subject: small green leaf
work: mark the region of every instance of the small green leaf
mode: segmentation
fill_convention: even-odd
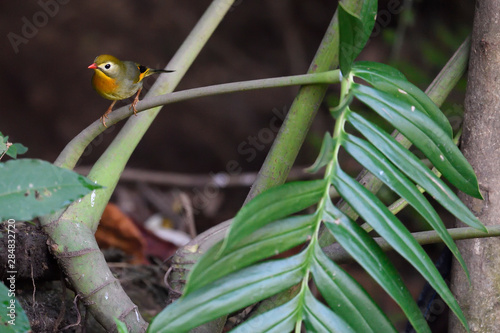
[[[323,332],[342,333],[357,332],[338,315],[330,309],[318,301],[311,293],[308,288],[305,291],[303,316],[304,322],[308,332]]]
[[[128,331],[127,327],[125,323],[121,321],[116,318],[114,318],[114,320],[117,326],[117,329],[118,333],[128,333]]]
[[[364,47],[370,36],[375,23],[377,6],[377,0],[365,0],[358,15],[354,13],[343,3],[339,1],[338,10],[339,34],[339,58],[340,68],[343,75],[347,76],[355,59]]]
[[[292,216],[266,225],[242,240],[230,251],[218,256],[222,242],[217,243],[206,252],[197,262],[192,269],[188,278],[188,281],[183,291],[186,295],[224,276],[237,270],[248,266],[261,260],[285,251],[306,241],[311,235],[313,231],[313,225],[315,221],[315,215],[308,215],[304,216]]]
[[[361,227],[351,220],[341,212],[328,200],[324,219],[325,225],[343,247],[370,275],[394,300],[402,309],[417,332],[431,332],[427,323],[409,291],[402,281],[400,275],[379,246]]]
[[[296,323],[299,304],[299,295],[286,303],[271,310],[251,318],[230,331],[232,333],[266,332],[267,333],[279,333],[292,331]]]
[[[14,159],[18,158],[17,157],[17,147],[14,145],[12,145],[7,149],[6,154],[7,155]]]
[[[8,136],[3,136],[3,135],[0,131],[0,158],[4,153],[7,155],[15,159],[19,155],[26,153],[26,152],[29,149],[20,143],[15,143],[13,144],[8,142]],[[7,148],[7,144],[9,144],[9,148]]]
[[[11,146],[10,146],[6,154],[11,157],[15,159],[19,155],[21,155],[27,152],[28,148],[23,145],[20,143],[15,143]]]
[[[38,216],[42,216],[53,212],[68,205],[73,201],[84,196],[93,190],[103,188],[90,180],[70,170],[59,168],[45,161],[30,159],[20,159],[18,160],[11,160],[4,163],[0,163],[0,220],[14,219],[19,220],[30,220]]]
[[[398,82],[404,81],[408,81],[404,74],[394,67],[381,63],[377,62],[365,61],[359,61],[353,64],[352,70],[352,74],[363,79],[371,84],[376,83],[386,84],[390,81]]]
[[[452,252],[463,268],[467,276],[469,275],[466,265],[457,247],[439,216],[428,201],[412,182],[383,155],[379,150],[369,143],[352,135],[346,134],[342,144],[346,151],[358,161],[362,165],[396,193],[407,201],[426,220],[437,233]]]
[[[237,271],[182,297],[167,307],[152,320],[148,330],[156,333],[185,332],[200,325],[259,301],[282,291],[300,282],[305,274],[306,251],[297,255],[285,259],[266,262]]]
[[[477,179],[472,168],[448,135],[425,114],[412,105],[403,100],[400,100],[389,94],[370,87],[353,84],[352,89],[356,97],[375,111],[382,117],[389,122],[403,134],[418,148],[422,151],[439,171],[455,186],[462,191],[474,197],[482,199],[479,189]]]
[[[222,251],[230,251],[236,243],[254,231],[271,222],[302,210],[318,202],[327,187],[327,180],[314,180],[312,181],[302,181],[289,183],[272,188],[264,192],[257,196],[240,210],[233,220],[223,245]]]
[[[330,133],[326,132],[323,139],[322,145],[320,149],[320,152],[318,157],[312,166],[308,167],[305,171],[311,173],[316,173],[321,168],[326,165],[332,160],[333,156],[333,149],[334,145],[333,140]]]
[[[15,298],[15,287],[12,289],[7,288],[5,284],[0,282],[0,303],[2,310],[0,313],[0,327],[2,327],[1,332],[6,333],[31,332],[31,329],[29,321],[23,309],[19,304],[19,300]],[[9,285],[10,281],[8,275],[6,281]]]
[[[404,147],[386,132],[374,124],[371,123],[357,113],[352,112],[347,115],[347,120],[361,133],[395,165],[404,173],[428,192],[437,201],[459,220],[475,228],[487,232],[484,226],[464,204],[450,188],[428,168],[413,154]]]
[[[311,266],[311,270],[316,285],[330,307],[347,323],[357,332],[373,333],[384,332],[388,333],[396,331],[392,324],[381,310],[361,286],[347,273],[328,258],[323,252],[320,247],[316,244],[314,250],[314,260]]]
[[[382,237],[422,275],[436,291],[448,305],[465,327],[468,327],[467,322],[460,307],[438,271],[426,253],[411,234],[404,226],[383,204],[376,196],[349,176],[336,165],[332,179],[332,183],[339,193],[360,216]]]
[[[409,82],[403,74],[393,67],[388,65],[375,62],[362,61],[354,64],[352,70],[352,74],[371,84],[374,88],[391,94],[399,99],[405,100],[418,109],[423,111],[443,129],[451,139],[453,133],[452,128],[448,120],[435,103],[421,90],[416,86]]]

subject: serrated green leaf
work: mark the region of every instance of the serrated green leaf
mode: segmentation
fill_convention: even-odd
[[[13,290],[11,290],[4,285],[4,283],[0,283],[0,304],[2,308],[2,311],[0,311],[0,327],[2,327],[1,332],[6,333],[31,332],[31,329],[29,321],[23,309],[19,304],[19,300],[15,298],[15,286]],[[5,282],[9,283],[8,278]]]
[[[482,199],[479,189],[478,183],[473,169],[447,134],[424,113],[420,111],[414,106],[389,94],[370,87],[353,84],[352,87],[355,97],[370,107],[382,117],[389,122],[411,141],[414,145],[422,151],[433,164],[452,184],[465,193],[477,198]]]
[[[397,98],[405,100],[410,104],[423,111],[443,129],[451,139],[453,133],[452,128],[448,120],[435,103],[421,90],[416,86],[409,82],[403,74],[393,67],[385,64],[375,62],[363,61],[354,64],[352,68],[352,74],[371,84],[374,88],[391,94]]]
[[[251,318],[230,331],[232,333],[266,332],[267,333],[280,333],[292,331],[296,323],[299,304],[299,296],[297,296],[288,302],[271,310]]]
[[[332,160],[333,156],[333,146],[334,146],[332,137],[330,133],[326,132],[324,136],[319,155],[313,165],[304,170],[307,172],[312,173],[316,173],[321,168],[326,165]]]
[[[336,313],[357,332],[372,333],[384,332],[388,333],[396,331],[392,324],[381,310],[361,286],[347,273],[328,258],[323,252],[320,247],[316,244],[314,250],[314,259],[311,266],[311,271],[316,285],[330,307]]]
[[[348,332],[356,333],[356,331],[338,315],[330,309],[318,301],[307,288],[304,297],[304,304],[303,319],[308,332],[340,333],[350,333]]]
[[[358,161],[362,165],[391,189],[401,197],[405,199],[429,224],[433,228],[455,256],[465,271],[468,277],[469,275],[466,265],[456,245],[439,216],[428,201],[412,182],[383,155],[379,150],[369,143],[352,135],[346,134],[342,144],[346,151]]]
[[[460,307],[438,271],[426,253],[411,234],[404,226],[383,204],[376,196],[349,176],[337,165],[334,170],[334,174],[332,178],[332,183],[337,190],[346,201],[364,220],[374,228],[377,233],[381,236],[423,276],[448,305],[465,327],[468,327],[467,322]]]
[[[42,160],[26,159],[19,159],[0,163],[0,220],[14,219],[17,220],[30,220],[38,216],[42,216],[51,213],[63,207],[68,205],[73,201],[84,196],[93,190],[103,188],[90,180],[70,170],[60,168]]]
[[[418,332],[431,333],[427,323],[409,291],[402,281],[400,275],[379,246],[362,228],[351,220],[341,212],[328,200],[324,218],[325,225],[330,231],[341,245],[372,277],[394,300],[401,308],[413,326]]]
[[[217,243],[204,254],[197,262],[192,269],[183,292],[186,295],[224,276],[237,270],[248,266],[261,260],[285,251],[306,241],[311,235],[313,231],[313,225],[315,221],[315,215],[307,215],[305,216],[293,216],[274,222],[263,227],[242,240],[231,251],[218,256],[222,242]]]
[[[344,76],[348,75],[355,58],[356,58],[364,47],[370,36],[375,23],[377,6],[377,1],[373,0],[366,0],[363,4],[359,16],[346,7],[345,3],[339,2],[338,9],[339,35],[339,62],[341,71]]]
[[[156,333],[185,332],[204,323],[215,319],[223,315],[230,313],[280,292],[300,282],[305,274],[306,251],[285,259],[266,262],[243,269],[231,274],[182,297],[164,309],[151,323],[148,330]]]
[[[371,123],[357,113],[352,112],[347,115],[347,120],[361,133],[395,165],[411,179],[425,189],[429,194],[452,214],[460,220],[470,226],[486,232],[486,228],[463,203],[449,187],[428,168],[413,154],[406,149],[386,132],[376,125]]]
[[[261,227],[271,222],[302,210],[318,202],[325,190],[327,185],[326,180],[314,180],[312,181],[301,181],[284,184],[270,189],[257,196],[240,210],[235,217],[228,231],[228,234],[224,242],[222,252],[230,251],[235,244],[245,237]]]

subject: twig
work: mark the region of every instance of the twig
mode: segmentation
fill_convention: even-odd
[[[12,147],[12,143],[8,142],[4,144],[6,145],[6,147],[5,151],[1,154],[0,159],[1,160],[7,152],[10,147],[11,145]]]
[[[188,231],[191,238],[195,238],[197,234],[194,218],[193,208],[192,207],[192,203],[189,197],[186,193],[182,192],[179,195],[180,200],[184,209],[186,215],[185,222],[187,226]]]
[[[169,291],[172,293],[176,294],[180,296],[182,295],[182,292],[176,291],[178,290],[173,289],[168,281],[169,276],[173,269],[173,266],[171,266],[167,271],[164,276],[164,283]]]
[[[77,313],[77,322],[73,324],[71,324],[61,329],[61,331],[67,330],[68,329],[72,327],[80,325],[81,321],[81,315],[78,306],[77,302],[79,297],[81,297],[80,293],[79,295],[78,293],[75,297],[73,302],[74,304],[75,309]]]
[[[456,228],[448,229],[449,233],[454,240],[462,240],[474,238],[478,238],[495,237],[500,236],[500,225],[486,227],[487,233],[483,232],[471,227]],[[351,256],[337,243],[324,247],[323,250],[328,257],[338,263],[345,263],[353,260]],[[442,240],[436,231],[425,231],[423,232],[418,232],[412,233],[412,235],[420,245],[424,245],[442,243]],[[384,251],[389,251],[393,250],[392,246],[389,244],[382,238],[378,237],[374,239],[382,249]]]
[[[33,265],[31,262],[31,276],[33,287],[33,292],[32,296],[33,304],[35,304],[36,300],[35,296],[36,294],[36,287],[34,278],[33,269]]]
[[[66,307],[65,301],[66,295],[66,287],[63,274],[60,275],[60,280],[62,288],[61,295],[61,309],[57,318],[54,325],[53,331],[54,333],[59,332],[59,326],[61,323],[65,315]]]
[[[257,176],[257,172],[246,172],[238,174],[232,174],[224,172],[218,172],[216,173],[210,172],[206,174],[193,174],[166,172],[142,169],[134,168],[126,168],[121,175],[120,181],[139,182],[144,182],[152,184],[182,187],[202,187],[208,184],[212,184],[220,188],[241,187],[246,187],[252,185]],[[291,171],[287,180],[308,179],[316,178],[319,176],[305,172],[303,167],[294,167]],[[80,166],[75,168],[75,171],[83,175],[87,175],[91,168],[90,166]]]

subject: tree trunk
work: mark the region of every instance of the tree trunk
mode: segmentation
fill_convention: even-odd
[[[461,147],[464,154],[473,167],[477,175],[484,201],[461,195],[463,201],[486,226],[497,225],[500,220],[500,45],[500,0],[477,0],[474,21],[465,106],[464,128]],[[471,332],[500,332],[500,238],[483,238],[459,241],[457,243],[470,272],[471,283],[455,260],[452,271],[452,289],[469,322]],[[450,318],[449,332],[467,332],[453,315]]]

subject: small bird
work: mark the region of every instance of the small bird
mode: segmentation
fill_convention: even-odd
[[[157,73],[164,73],[175,72],[171,70],[153,69],[139,64],[132,61],[121,61],[115,57],[110,55],[100,55],[95,58],[94,63],[87,67],[94,70],[94,74],[92,78],[92,85],[99,95],[105,98],[114,101],[100,119],[105,128],[106,126],[105,119],[112,110],[116,101],[126,99],[137,93],[131,106],[136,116],[137,114],[136,105],[139,100],[139,95],[142,89],[144,78]]]

